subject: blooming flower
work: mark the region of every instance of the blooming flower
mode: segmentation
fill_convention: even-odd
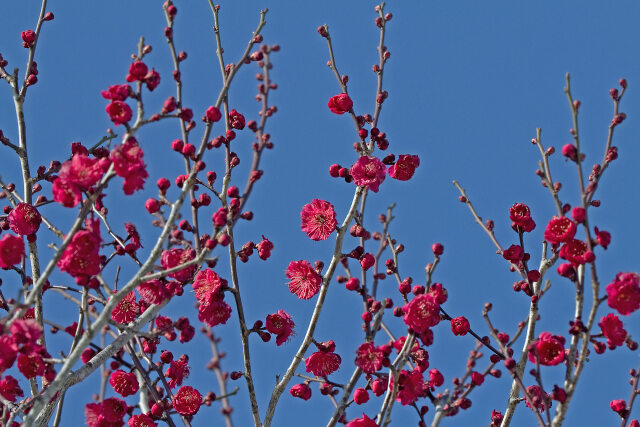
[[[131,88],[127,83],[122,85],[113,85],[109,87],[107,91],[101,91],[101,95],[106,99],[116,101],[114,100],[122,101],[126,100],[129,96],[131,92]]]
[[[157,279],[154,279],[149,281],[144,282],[136,287],[137,292],[139,293],[142,299],[146,302],[150,304],[161,304],[169,295],[166,289],[161,281]]]
[[[198,319],[203,322],[212,327],[221,324],[225,324],[228,319],[230,318],[232,310],[230,306],[223,301],[212,301],[206,305],[200,305],[198,309]]]
[[[410,179],[414,174],[415,170],[420,164],[420,158],[416,155],[410,155],[399,155],[397,160],[394,164],[389,167],[389,176],[395,179],[402,181],[406,181]]]
[[[170,379],[168,383],[169,383],[170,388],[174,388],[176,386],[180,386],[185,378],[189,376],[190,369],[187,363],[187,359],[182,357],[177,360],[170,361],[170,367],[165,371],[165,376]]]
[[[440,306],[433,295],[429,294],[422,294],[413,298],[408,304],[403,307],[404,315],[403,319],[405,324],[406,324],[417,333],[420,334],[424,332],[429,328],[438,324],[440,320],[440,313],[439,315]]]
[[[126,77],[127,82],[139,81],[143,82],[146,78],[148,72],[148,68],[144,62],[140,61],[136,61],[131,63],[129,69],[129,73]]]
[[[470,325],[468,321],[465,317],[462,316],[451,319],[451,328],[454,335],[459,336],[463,336],[467,334],[470,329]]]
[[[302,223],[301,228],[311,239],[317,241],[322,240],[326,240],[329,236],[336,228],[337,224],[336,217],[333,205],[326,201],[318,199],[314,199],[311,203],[304,205],[301,211],[300,215]]]
[[[544,237],[550,244],[556,244],[568,242],[574,238],[577,228],[574,222],[567,217],[562,217],[554,216],[549,222],[545,230]]]
[[[29,354],[19,354],[17,360],[17,366],[19,371],[28,379],[44,375],[45,371],[45,366],[44,362],[42,358],[39,354],[35,353],[31,353]]]
[[[136,317],[139,311],[139,307],[136,301],[135,295],[133,291],[130,291],[124,298],[120,300],[114,308],[111,313],[111,319],[118,323],[125,324],[133,321]]]
[[[21,262],[25,254],[25,246],[22,238],[11,234],[7,234],[0,239],[0,268],[8,268]]]
[[[195,277],[193,283],[193,290],[198,301],[202,304],[206,305],[214,299],[223,299],[220,298],[223,288],[227,286],[227,281],[220,278],[220,276],[211,269],[205,269],[198,272]]]
[[[124,178],[123,190],[126,195],[130,195],[135,191],[143,188],[145,180],[148,176],[145,165],[143,161],[143,150],[140,148],[136,139],[131,136],[122,144],[113,149],[110,154],[110,158],[112,162],[117,175]]]
[[[349,96],[349,95],[345,93],[341,93],[330,98],[328,104],[328,106],[331,112],[341,115],[351,110],[353,106],[353,102]]]
[[[93,158],[89,158],[86,154],[80,153],[76,153],[71,160],[64,162],[61,167],[57,178],[54,180],[52,188],[54,200],[66,207],[73,207],[77,205],[82,198],[82,191],[88,189],[99,181],[110,164],[109,160],[104,158],[99,159]]]
[[[305,400],[305,401],[310,399],[312,393],[310,388],[306,383],[302,383],[293,386],[290,388],[289,393],[294,397],[296,397]]]
[[[132,111],[128,104],[122,101],[116,100],[108,104],[105,110],[109,116],[110,120],[117,126],[124,124],[130,121],[132,117]]]
[[[7,375],[0,381],[0,395],[11,402],[15,402],[17,397],[25,396],[17,381],[13,376]]]
[[[139,389],[139,384],[135,374],[133,373],[127,373],[121,370],[117,370],[112,373],[109,379],[109,384],[113,387],[114,391],[124,397],[136,394]]]
[[[608,305],[623,315],[627,315],[637,310],[640,306],[640,276],[635,273],[618,273],[614,281],[607,286],[606,291],[608,296],[607,301]]]
[[[503,251],[503,258],[515,264],[523,260],[524,256],[524,251],[522,247],[518,245],[511,245],[509,248]]]
[[[366,342],[361,344],[356,351],[356,356],[355,363],[363,372],[371,374],[381,370],[385,355],[383,351],[380,347],[376,347],[372,342]]]
[[[424,385],[424,380],[422,374],[419,370],[414,370],[410,372],[406,370],[402,370],[398,377],[398,389],[399,389],[396,400],[404,406],[412,404],[419,398],[426,396],[426,389]],[[393,390],[394,384],[393,377],[391,377],[391,381],[389,381],[389,389]]]
[[[283,310],[278,310],[277,313],[271,314],[266,317],[266,322],[265,326],[268,332],[276,335],[276,344],[279,346],[288,341],[294,331],[295,324],[288,313]]]
[[[341,359],[337,353],[319,351],[314,353],[305,360],[306,372],[310,372],[319,377],[325,377],[336,371],[340,367]]]
[[[571,239],[562,246],[559,252],[560,257],[569,261],[575,266],[595,261],[595,256],[593,252],[589,250],[587,245],[584,241],[576,239]]]
[[[322,282],[322,278],[305,259],[299,261],[292,261],[288,266],[286,272],[286,276],[290,279],[289,284],[289,290],[301,299],[309,299],[319,292]]]
[[[173,407],[180,415],[193,415],[197,413],[202,403],[202,395],[195,389],[189,386],[182,386],[174,396],[172,402]]]
[[[163,251],[161,258],[161,264],[164,269],[170,269],[187,262],[195,258],[195,251],[192,249],[173,248],[173,249]],[[186,283],[192,278],[197,266],[195,264],[168,275],[169,277],[173,278],[182,283]]]
[[[157,423],[155,423],[151,417],[145,414],[138,415],[134,415],[129,419],[128,424],[129,427],[157,427]]]
[[[618,317],[612,313],[611,313],[606,316],[602,317],[598,325],[599,325],[601,329],[603,334],[607,339],[607,343],[610,348],[623,345],[625,341],[628,332],[624,329],[623,324]]]
[[[102,414],[105,420],[114,423],[120,423],[127,411],[128,407],[125,401],[113,397],[106,399],[102,402]]]
[[[533,398],[533,403],[538,411],[543,411],[549,408],[551,403],[549,400],[549,396],[537,385],[527,387],[528,394]],[[533,409],[530,404],[528,400],[525,399],[526,406]]]
[[[379,186],[384,180],[386,176],[386,169],[384,165],[377,157],[369,156],[361,156],[350,169],[350,173],[354,180],[354,183],[359,186],[367,186],[372,192],[378,192]]]
[[[529,232],[533,230],[536,225],[530,215],[530,211],[529,207],[525,204],[521,203],[515,203],[510,209],[510,219],[513,221],[512,226],[514,230],[518,227],[525,232]]]
[[[63,271],[68,273],[73,277],[85,277],[97,274],[100,270],[100,257],[99,252],[102,239],[100,238],[99,224],[96,220],[86,219],[84,228],[75,233],[70,243],[65,250],[57,265]]]
[[[354,419],[350,421],[346,424],[346,427],[378,427],[378,424],[374,421],[375,420],[370,418],[365,414],[363,413],[361,418]]]
[[[529,354],[529,360],[534,363],[536,363],[536,356],[540,364],[546,366],[554,366],[564,361],[565,357],[564,344],[565,341],[563,337],[553,335],[548,332],[542,332],[535,343],[535,354],[530,351]]]
[[[7,217],[11,230],[20,235],[29,235],[37,232],[42,221],[42,218],[37,209],[31,205],[26,203],[18,203],[11,211]]]

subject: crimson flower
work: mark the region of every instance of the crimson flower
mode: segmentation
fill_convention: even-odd
[[[114,169],[117,175],[124,178],[123,190],[126,195],[131,195],[134,191],[142,189],[145,181],[148,176],[145,163],[143,161],[143,151],[135,138],[130,137],[122,144],[113,149],[110,155],[110,159],[113,163]]]
[[[220,278],[220,276],[211,269],[205,269],[198,272],[195,277],[193,283],[193,288],[196,298],[202,304],[206,305],[218,295],[218,300],[223,288],[227,286],[227,281]]]
[[[293,386],[290,388],[289,393],[294,397],[296,397],[305,400],[305,401],[310,399],[312,392],[309,386],[305,383],[301,383]]]
[[[359,186],[366,186],[372,191],[377,193],[379,189],[379,185],[383,182],[386,176],[386,169],[384,165],[377,157],[369,156],[361,156],[350,169],[350,173],[354,180],[354,183]]]
[[[433,295],[429,294],[422,294],[415,297],[406,305],[402,308],[405,313],[403,319],[405,324],[406,324],[417,333],[420,334],[424,332],[429,328],[438,324],[440,320],[440,306]]]
[[[595,261],[595,254],[589,250],[587,245],[584,241],[576,239],[572,239],[565,243],[564,243],[559,252],[560,257],[569,261],[575,266]]]
[[[640,306],[640,276],[635,273],[618,273],[614,281],[605,287],[608,296],[607,301],[608,305],[623,315],[627,315],[637,310]]]
[[[148,72],[148,68],[144,62],[140,61],[136,61],[130,64],[129,70],[129,74],[125,77],[127,82],[139,81],[143,82],[146,78]]]
[[[624,343],[627,336],[627,331],[624,329],[622,321],[617,316],[611,313],[606,316],[602,317],[598,325],[599,325],[601,329],[603,334],[607,339],[607,343],[611,349],[617,346],[622,346]]]
[[[7,234],[0,239],[0,268],[8,268],[21,262],[25,254],[25,247],[23,239],[11,234]]]
[[[304,205],[301,211],[300,215],[302,223],[301,228],[311,239],[317,241],[322,240],[326,240],[336,228],[337,224],[336,217],[333,205],[326,201],[318,199],[314,199],[311,203]]]
[[[325,377],[338,370],[341,362],[341,358],[337,353],[319,351],[314,353],[305,360],[306,372],[310,372],[319,377]]]
[[[109,116],[110,120],[117,126],[124,124],[130,121],[132,117],[132,111],[128,104],[122,101],[116,100],[108,104],[105,110]]]
[[[201,304],[198,309],[198,319],[203,322],[212,327],[221,324],[225,324],[228,319],[230,318],[232,310],[230,306],[223,301],[215,301],[215,300],[206,305]]]
[[[353,106],[353,102],[349,96],[349,95],[345,93],[341,93],[330,98],[328,104],[328,106],[331,112],[341,115],[351,110]]]
[[[20,387],[17,380],[13,377],[7,374],[0,382],[0,395],[9,401],[14,402],[16,401],[17,397],[21,397],[24,396],[24,393]]]
[[[459,336],[463,336],[467,334],[470,329],[470,325],[468,320],[465,317],[462,316],[451,319],[451,328],[454,335]]]
[[[536,363],[536,356],[540,364],[546,366],[554,366],[563,362],[565,358],[565,352],[564,345],[565,341],[563,337],[559,336],[555,336],[548,332],[542,332],[535,343],[535,355],[532,350],[529,353],[529,360],[534,363]]]
[[[395,179],[402,181],[406,181],[410,179],[414,174],[416,169],[420,164],[420,158],[416,155],[410,155],[399,155],[397,162],[389,167],[389,176]]]
[[[121,370],[117,370],[112,373],[109,380],[109,384],[113,387],[114,391],[124,397],[136,394],[139,389],[139,384],[135,374],[133,373],[127,373]]]
[[[567,217],[561,216],[563,217],[554,216],[549,222],[545,230],[544,237],[550,244],[558,244],[568,242],[574,238],[577,228],[574,222]]]
[[[383,351],[380,347],[376,347],[372,342],[366,342],[361,344],[356,351],[356,356],[355,363],[363,372],[371,374],[379,371],[382,367],[385,355]]]
[[[174,396],[172,402],[173,407],[180,415],[193,415],[197,413],[202,403],[202,395],[195,389],[189,386],[182,386]]]
[[[190,369],[185,358],[182,357],[176,360],[171,361],[169,367],[165,373],[165,376],[170,379],[168,383],[169,383],[170,388],[174,388],[176,386],[180,386],[185,378],[189,377]]]
[[[265,326],[268,332],[276,335],[276,344],[279,346],[288,341],[294,331],[295,324],[288,313],[283,310],[278,310],[278,312],[267,316]]]
[[[26,203],[18,203],[11,211],[7,217],[11,230],[20,235],[29,235],[37,232],[42,221],[42,218],[37,209],[31,205]]]
[[[322,282],[322,278],[305,259],[299,261],[292,261],[288,266],[286,272],[286,276],[290,279],[289,284],[289,290],[301,299],[309,299],[319,292]]]
[[[354,419],[350,421],[346,424],[346,427],[378,427],[378,425],[375,421],[375,420],[368,417],[367,415],[363,413],[361,418]]]
[[[111,319],[118,323],[125,324],[133,321],[136,317],[139,311],[139,307],[136,301],[135,293],[131,291],[121,300],[117,304],[112,311],[111,315]]]

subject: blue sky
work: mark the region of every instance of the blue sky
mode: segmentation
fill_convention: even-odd
[[[480,314],[485,301],[493,301],[493,324],[511,334],[529,306],[525,297],[510,290],[516,279],[458,199],[452,180],[462,183],[481,215],[495,220],[497,237],[505,247],[517,242],[507,217],[512,203],[528,203],[538,227],[526,240],[537,263],[544,226],[556,209],[535,174],[539,154],[529,141],[541,126],[544,145],[559,148],[570,140],[571,117],[563,90],[565,72],[571,72],[574,97],[581,100],[581,129],[587,169],[601,158],[613,106],[607,92],[624,76],[630,83],[621,108],[629,117],[614,134],[620,157],[604,176],[597,194],[603,205],[590,211],[592,224],[612,233],[612,246],[596,253],[601,284],[607,285],[619,271],[637,271],[639,243],[635,225],[640,199],[636,169],[640,153],[636,115],[639,103],[635,90],[640,72],[640,61],[632,43],[637,38],[638,3],[583,1],[519,3],[509,2],[411,2],[387,4],[394,17],[389,24],[386,44],[391,52],[383,85],[389,94],[378,126],[389,135],[391,153],[420,155],[421,164],[411,182],[388,180],[367,201],[365,225],[373,226],[388,204],[397,203],[391,234],[407,248],[400,260],[400,271],[422,283],[424,265],[431,260],[430,245],[439,240],[446,250],[434,278],[449,289],[448,313],[467,316],[476,330],[487,331]],[[349,88],[357,113],[374,112],[377,30],[371,1],[333,2],[221,2],[222,37],[227,62],[238,58],[257,22],[259,8],[269,7],[264,41],[281,45],[281,52],[273,56],[273,78],[280,88],[271,95],[279,111],[267,124],[276,148],[263,156],[264,175],[249,203],[256,219],[239,225],[236,235],[241,243],[265,235],[276,244],[272,257],[266,264],[255,257],[239,269],[246,310],[251,321],[284,307],[293,314],[299,336],[278,349],[274,343],[251,342],[262,412],[276,374],[284,370],[300,341],[314,302],[297,300],[286,288],[284,270],[291,259],[328,260],[334,242],[312,242],[299,229],[299,209],[316,197],[333,203],[340,218],[346,214],[353,186],[328,177],[330,163],[352,164],[353,123],[346,117],[332,115],[325,106],[329,97],[341,91],[326,64],[326,42],[315,33],[319,24],[330,26],[339,70],[350,77]],[[68,156],[70,141],[96,142],[110,126],[99,91],[123,81],[140,35],[154,48],[145,63],[161,72],[162,84],[146,98],[148,111],[159,110],[163,99],[174,94],[160,2],[49,1],[56,20],[45,23],[37,54],[39,84],[29,90],[25,109],[32,167]],[[177,2],[176,46],[190,55],[182,65],[185,102],[199,118],[217,96],[220,81],[212,29],[213,21],[207,2]],[[590,359],[566,424],[609,425],[618,422],[607,403],[629,395],[628,370],[637,366],[637,354],[623,348]],[[170,141],[180,136],[175,123],[162,123],[139,134],[150,176],[144,190],[126,198],[113,188],[107,202],[116,224],[135,217],[149,248],[155,232],[143,207],[145,198],[155,195],[155,179],[181,173],[182,161],[170,148]],[[346,382],[353,353],[359,340],[360,300],[334,282],[317,333],[318,340],[335,339],[344,362],[335,379]],[[21,47],[20,32],[35,26],[39,1],[0,3],[0,52],[12,67],[24,67],[27,52]],[[443,370],[447,384],[463,371],[467,353],[475,345],[471,337],[453,337],[446,323],[436,328],[436,343],[429,348],[431,366]],[[490,378],[471,397],[474,406],[445,423],[452,426],[487,425],[492,409],[503,410],[510,381]],[[574,307],[570,283],[552,273],[552,290],[542,303],[540,329],[566,335]],[[315,388],[312,400],[306,403],[283,395],[277,414],[276,425],[324,425],[331,405]],[[167,347],[192,356],[190,386],[217,391],[214,376],[203,368],[210,356],[205,341],[199,337],[187,345]],[[258,105],[254,100],[256,67],[243,68],[230,93],[230,103],[249,118],[257,118]],[[562,200],[572,204],[578,202],[575,168],[556,154],[550,162],[555,179],[563,182]],[[82,422],[80,406],[98,386],[95,378],[71,390],[65,412],[66,426]],[[226,370],[240,370],[241,359],[235,324],[216,327],[228,356],[222,363]],[[9,138],[17,138],[9,87],[0,85],[0,127]],[[234,143],[242,161],[237,183],[242,185],[249,162],[251,135],[245,130]],[[244,384],[238,383],[242,391],[232,400],[236,425],[250,424]],[[195,299],[187,293],[168,307],[167,314],[177,316],[190,309]],[[2,177],[17,177],[16,161],[6,149],[0,157]],[[65,323],[65,303],[50,295],[52,308],[44,316]],[[349,417],[375,413],[381,401],[373,398],[370,404],[348,410]],[[412,409],[396,406],[395,422],[418,423]],[[52,206],[45,214],[59,219],[63,229],[72,221],[68,211]],[[563,367],[547,368],[544,379],[546,385],[560,384]],[[197,416],[193,425],[205,425],[220,407],[215,404]],[[513,425],[535,425],[533,414],[521,409]],[[637,337],[636,314],[624,319],[628,331]],[[395,285],[388,278],[382,290],[399,301]],[[216,152],[206,162],[219,170],[221,159]],[[6,272],[1,272],[6,296],[12,285]],[[59,275],[55,280],[70,284],[70,277]],[[194,134],[199,136],[203,126],[199,122]],[[394,332],[402,332],[396,320]]]

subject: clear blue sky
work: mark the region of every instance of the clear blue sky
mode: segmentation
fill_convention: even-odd
[[[639,3],[583,1],[519,3],[509,2],[392,2],[386,7],[395,16],[388,26],[387,45],[391,52],[383,83],[390,96],[384,105],[379,127],[389,135],[391,153],[419,155],[422,163],[414,178],[406,184],[389,179],[368,199],[366,224],[373,225],[378,215],[392,202],[397,203],[391,234],[406,245],[399,269],[422,283],[424,265],[431,260],[430,244],[440,240],[446,249],[435,278],[449,289],[448,313],[467,316],[476,330],[487,331],[480,315],[484,302],[494,302],[493,324],[511,334],[526,314],[528,300],[510,289],[516,279],[460,202],[451,181],[456,178],[465,188],[482,216],[495,219],[497,237],[506,246],[517,242],[508,222],[508,208],[515,202],[528,203],[538,227],[526,240],[537,263],[544,226],[555,210],[549,196],[535,175],[538,153],[529,141],[541,126],[545,146],[569,143],[570,114],[563,90],[565,72],[572,72],[574,97],[581,100],[581,132],[587,167],[601,158],[612,107],[607,91],[625,76],[630,86],[621,107],[629,119],[615,131],[620,157],[606,173],[597,194],[603,206],[591,212],[591,223],[613,233],[609,251],[597,251],[599,275],[605,286],[619,271],[638,271],[637,211],[640,206],[637,171],[640,149],[637,143],[640,64],[635,48]],[[327,64],[326,42],[316,34],[316,26],[329,23],[340,71],[350,76],[349,85],[357,113],[373,112],[376,76],[371,72],[378,36],[372,2],[222,2],[222,38],[228,62],[238,58],[258,20],[258,9],[269,7],[264,41],[281,44],[282,51],[273,57],[273,78],[280,88],[271,96],[279,111],[267,124],[276,148],[263,156],[265,173],[249,203],[256,219],[237,228],[240,243],[265,235],[276,244],[272,257],[266,264],[255,257],[240,267],[240,278],[250,322],[283,307],[293,314],[299,336],[283,347],[251,340],[262,413],[277,373],[283,372],[301,339],[314,301],[300,301],[286,289],[284,270],[291,259],[328,260],[334,242],[313,243],[299,229],[299,208],[315,197],[333,202],[339,217],[344,217],[354,188],[328,176],[330,163],[352,164],[353,123],[346,117],[333,116],[325,106],[329,97],[340,91]],[[154,47],[146,62],[161,73],[162,83],[146,100],[148,110],[159,109],[163,99],[174,93],[160,1],[124,2],[53,1],[48,4],[56,19],[45,24],[37,53],[39,83],[29,90],[26,111],[32,168],[68,156],[70,141],[96,142],[110,126],[99,91],[123,81],[140,35]],[[175,30],[176,47],[190,55],[183,65],[185,103],[199,118],[220,90],[210,10],[205,0],[176,2],[179,9]],[[637,355],[622,347],[603,356],[592,356],[565,425],[613,425],[619,422],[608,401],[629,396],[628,369],[637,366]],[[126,199],[114,189],[107,199],[115,224],[134,217],[148,249],[155,236],[142,202],[155,194],[155,179],[181,173],[182,163],[169,145],[179,134],[175,123],[164,123],[139,134],[151,175],[144,190]],[[334,283],[316,335],[319,340],[335,339],[344,363],[334,379],[347,381],[356,344],[362,339],[359,329],[360,300]],[[20,32],[34,27],[40,2],[26,0],[0,3],[0,53],[14,66],[24,67],[27,52],[21,47]],[[431,365],[443,371],[448,386],[452,377],[463,373],[465,360],[474,343],[471,337],[453,337],[446,322],[436,328],[436,344],[429,348]],[[471,397],[474,406],[442,425],[459,426],[488,425],[492,408],[503,411],[510,381],[505,374],[500,380],[490,378]],[[542,305],[539,329],[566,336],[574,305],[570,284],[552,273],[552,288]],[[275,425],[325,425],[331,405],[316,389],[309,403],[282,396]],[[205,341],[199,337],[187,345],[170,344],[170,349],[191,354],[192,377],[187,382],[203,391],[217,391],[214,375],[203,368],[210,355]],[[254,65],[243,69],[230,93],[230,104],[251,119],[256,117]],[[76,387],[68,394],[63,426],[83,423],[82,409],[99,382],[96,374],[86,385]],[[242,365],[235,324],[215,327],[228,357],[221,362],[226,370],[240,370]],[[574,168],[558,155],[551,159],[554,178],[563,182],[562,199],[573,204],[578,201]],[[17,138],[9,87],[0,90],[0,127],[9,138]],[[232,400],[236,425],[250,425],[245,383],[238,383],[242,391]],[[51,294],[44,316],[69,325],[63,303]],[[248,167],[251,136],[245,130],[233,144],[242,158],[241,171]],[[177,316],[190,309],[195,299],[187,293],[168,307],[167,314]],[[0,158],[2,177],[17,176],[16,161],[6,148]],[[418,424],[413,409],[396,406],[394,418],[398,423]],[[216,404],[199,412],[193,425],[207,425],[220,408]],[[560,384],[563,367],[545,369],[544,385]],[[348,409],[350,418],[377,411],[379,398],[360,408]],[[532,414],[521,408],[513,425],[536,425]],[[624,319],[628,331],[639,339],[636,314]],[[395,285],[388,279],[382,289],[399,301]],[[46,215],[61,218],[62,208],[47,208]],[[206,163],[219,169],[220,158],[212,155]],[[15,286],[5,278],[5,296]],[[59,275],[55,280],[70,284],[70,277]]]

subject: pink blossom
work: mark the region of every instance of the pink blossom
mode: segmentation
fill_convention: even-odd
[[[12,209],[7,218],[11,230],[20,235],[29,235],[37,232],[42,221],[42,218],[37,209],[31,205],[26,203],[19,203]]]
[[[305,360],[306,371],[320,377],[325,377],[338,370],[341,362],[341,358],[337,353],[319,351],[314,353]]]
[[[365,186],[374,192],[378,192],[379,186],[384,180],[386,176],[386,169],[383,163],[376,157],[366,156],[362,156],[358,160],[350,169],[350,173],[354,180],[354,183],[359,186]]]
[[[23,239],[11,234],[5,234],[0,240],[0,268],[8,268],[21,262],[25,254],[25,247]]]
[[[135,138],[131,137],[122,144],[112,150],[110,157],[117,175],[124,178],[123,190],[126,195],[131,195],[134,191],[142,189],[146,178],[148,177],[146,166],[143,161],[143,152]]]
[[[417,333],[420,334],[424,332],[429,328],[438,324],[440,320],[440,306],[435,297],[430,294],[421,294],[412,299],[408,304],[403,307],[404,315],[403,319],[405,324],[406,324]]]
[[[212,327],[221,324],[225,324],[228,319],[230,318],[232,310],[230,306],[223,301],[212,301],[206,305],[200,305],[198,309],[198,319],[203,322]]]
[[[305,401],[310,399],[312,393],[310,388],[306,383],[303,383],[292,386],[289,392],[293,397],[296,397],[305,400]]]
[[[351,110],[353,106],[353,102],[349,96],[349,95],[345,93],[341,93],[330,98],[328,103],[328,107],[332,113],[341,115]]]
[[[336,217],[333,205],[326,201],[318,199],[314,199],[311,203],[304,205],[300,214],[302,222],[301,228],[311,239],[317,241],[322,240],[326,240],[336,228],[337,224]]]
[[[124,124],[130,121],[132,117],[132,111],[128,104],[122,101],[116,100],[108,104],[105,110],[109,116],[110,120],[117,126]]]
[[[276,335],[276,344],[279,346],[288,341],[292,334],[293,336],[295,324],[288,313],[283,310],[278,310],[277,313],[271,314],[266,317],[266,322],[265,326],[268,332]]]
[[[606,286],[607,297],[607,304],[612,308],[616,310],[623,315],[628,315],[640,308],[640,276],[635,273],[618,273],[614,281]]]
[[[416,155],[410,155],[399,155],[397,160],[394,164],[389,167],[389,176],[395,179],[402,181],[406,181],[410,179],[414,174],[415,170],[420,164],[420,158]]]
[[[305,259],[300,261],[292,261],[287,268],[286,272],[286,276],[290,279],[289,284],[289,290],[301,299],[309,299],[318,293],[322,284],[322,278]]]
[[[133,291],[127,294],[124,298],[120,300],[114,308],[111,313],[111,319],[118,323],[125,324],[131,322],[136,318],[139,311],[139,307],[136,301],[135,295]]]
[[[371,374],[379,371],[382,367],[385,355],[382,349],[374,346],[373,342],[366,342],[357,347],[355,363],[363,372]]]
[[[598,325],[599,325],[603,334],[607,338],[607,342],[610,348],[623,345],[627,336],[627,331],[624,329],[623,324],[618,317],[612,313],[610,313],[606,316],[602,317]]]
[[[536,355],[540,365],[547,366],[554,366],[563,362],[565,358],[565,352],[564,345],[565,341],[563,337],[559,336],[555,336],[548,332],[542,332],[535,343],[535,353],[532,351],[529,352],[529,359],[532,363],[536,363]]]
[[[173,248],[162,252],[161,259],[161,264],[164,269],[174,268],[195,258],[195,251],[192,249]],[[184,268],[176,272],[170,273],[168,276],[182,283],[186,283],[192,278],[197,266],[193,263],[192,265]]]

